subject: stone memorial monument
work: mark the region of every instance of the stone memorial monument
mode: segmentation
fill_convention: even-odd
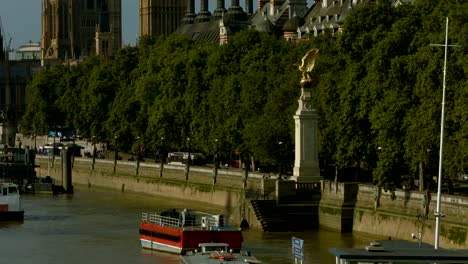
[[[318,121],[319,117],[312,101],[312,80],[311,73],[314,68],[316,60],[319,56],[319,50],[315,48],[308,51],[302,59],[302,64],[298,67],[302,74],[300,83],[301,85],[301,95],[298,101],[299,105],[295,115],[294,114],[295,124],[295,161],[293,175],[293,179],[299,182],[318,182],[324,178],[320,175],[320,170],[318,158],[318,140],[317,136],[318,128]]]

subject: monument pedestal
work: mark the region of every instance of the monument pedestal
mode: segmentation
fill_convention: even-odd
[[[308,182],[318,182],[324,178],[320,175],[320,170],[318,158],[318,123],[319,117],[312,101],[312,90],[310,81],[303,81],[301,83],[301,95],[298,101],[299,103],[299,107],[294,116],[295,122],[295,161],[293,173],[293,179],[297,182],[305,183]]]

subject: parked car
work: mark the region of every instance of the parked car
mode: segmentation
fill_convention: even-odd
[[[188,152],[172,152],[168,154],[168,163],[179,163],[186,164],[188,161]],[[206,156],[201,153],[190,153],[191,161],[192,165],[201,166],[206,164]]]
[[[460,180],[463,181],[468,182],[468,167],[467,169],[463,169],[461,172],[460,176]]]
[[[468,174],[464,173],[463,175],[462,173],[462,181],[467,181],[468,183]]]

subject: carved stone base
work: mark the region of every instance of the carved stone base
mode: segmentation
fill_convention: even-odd
[[[293,176],[289,179],[294,180],[299,183],[310,183],[319,182],[324,179],[322,176]]]

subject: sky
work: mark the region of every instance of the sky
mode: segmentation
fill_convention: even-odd
[[[11,37],[11,48],[15,49],[20,46],[30,41],[39,42],[41,37],[41,0],[0,0],[0,14],[5,42]],[[139,32],[139,0],[122,0],[122,37],[123,45],[135,45]],[[216,0],[209,0],[209,9],[212,13],[216,6]],[[195,0],[197,13],[199,9],[199,0]],[[226,7],[227,9],[232,1],[226,0]],[[257,1],[253,0],[254,12],[257,5]],[[244,6],[245,0],[240,0],[241,6]],[[21,14],[18,13],[21,9]],[[309,8],[311,2],[309,1]]]

